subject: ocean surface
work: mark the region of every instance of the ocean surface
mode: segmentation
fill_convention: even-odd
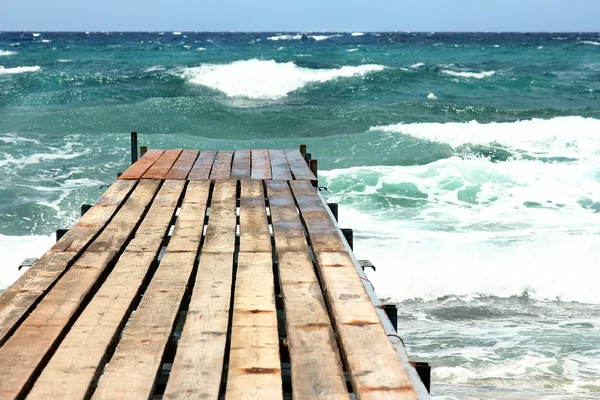
[[[600,33],[505,34],[393,33],[200,33],[184,32],[116,33],[92,32],[70,33],[0,32],[0,290],[18,278],[17,266],[25,257],[38,257],[54,243],[53,231],[73,226],[82,203],[93,203],[129,162],[129,131],[140,132],[140,144],[160,148],[295,148],[304,142],[319,163],[320,184],[329,188],[327,195],[340,203],[340,225],[354,229],[357,258],[371,259],[378,271],[368,273],[379,295],[399,305],[399,329],[414,360],[431,362],[434,399],[600,399]]]

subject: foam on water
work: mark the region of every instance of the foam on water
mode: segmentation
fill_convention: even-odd
[[[596,119],[572,116],[570,117],[558,117],[546,120],[542,119],[525,120],[512,123],[494,123],[482,124],[475,121],[460,123],[434,123],[398,124],[371,128],[371,129],[408,135],[433,142],[446,143],[456,148],[463,145],[476,144],[501,146],[515,151],[514,156],[518,157],[522,154],[527,154],[531,156],[562,157],[577,159],[587,159],[600,156],[600,120]]]
[[[496,74],[496,71],[492,71],[472,72],[468,72],[448,70],[443,70],[442,73],[453,76],[458,77],[481,79],[488,77],[490,77]]]
[[[299,34],[295,34],[297,35],[279,35],[273,36],[266,38],[269,40],[275,41],[284,40],[298,40],[302,39],[303,35]]]
[[[5,50],[0,50],[0,56],[8,56],[17,54],[17,52]]]
[[[0,66],[0,75],[5,74],[18,74],[32,72],[40,71],[42,67],[36,66],[23,66],[11,68],[5,68],[4,66]]]
[[[300,67],[291,62],[282,63],[252,59],[243,61],[238,61],[228,64],[209,64],[198,67],[186,68],[181,72],[182,76],[191,83],[201,85],[218,90],[231,97],[243,97],[253,99],[279,99],[285,97],[289,93],[299,89],[310,83],[322,83],[338,78],[347,78],[357,76],[361,77],[369,73],[381,71],[386,67],[372,64],[356,66],[345,66],[338,69],[312,69]]]
[[[600,46],[600,42],[593,41],[589,41],[589,40],[587,41],[583,41],[580,43],[590,45]]]
[[[356,37],[360,36],[364,36],[364,33],[360,32],[355,32],[351,33],[351,36]]]
[[[54,244],[55,240],[54,236],[8,236],[0,234],[0,254],[2,254],[2,263],[0,263],[0,290],[9,287],[21,275],[25,272],[25,268],[19,271],[18,267],[25,258],[38,258]]]

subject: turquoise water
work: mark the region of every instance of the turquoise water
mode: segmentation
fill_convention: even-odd
[[[75,223],[80,204],[93,202],[129,161],[129,131],[139,131],[141,145],[164,148],[290,148],[305,142],[320,165],[320,183],[329,188],[328,196],[340,203],[341,226],[355,228],[356,255],[373,261],[378,271],[369,275],[379,295],[400,304],[399,327],[413,358],[433,363],[433,395],[440,399],[559,399],[597,398],[600,394],[600,293],[597,289],[600,272],[600,34],[284,33],[32,33],[0,32],[0,176],[0,289],[19,277],[15,267],[26,257],[40,256],[52,243],[52,231]]]

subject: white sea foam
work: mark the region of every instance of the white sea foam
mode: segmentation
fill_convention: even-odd
[[[181,35],[182,33],[177,31],[172,33],[174,35]]]
[[[200,47],[195,50],[197,51],[206,51],[207,49],[203,47]]]
[[[160,71],[164,71],[165,69],[164,67],[160,66],[154,66],[149,68],[148,68],[143,72],[147,73]]]
[[[587,41],[583,41],[580,43],[585,44],[599,46],[600,46],[600,42],[585,40]]]
[[[361,49],[357,48],[351,48],[353,49],[348,49],[347,52],[355,52]]]
[[[39,42],[44,43],[50,43],[53,41],[48,39],[47,39],[43,39]]]
[[[412,69],[417,69],[422,67],[426,65],[425,64],[421,62],[414,64],[409,67]]]
[[[52,246],[55,240],[53,236],[7,236],[0,234],[0,254],[2,254],[2,262],[0,266],[0,289],[4,289],[11,285],[21,275],[26,271],[26,269],[18,270],[17,268],[25,258],[38,258]]]
[[[298,40],[302,39],[303,35],[299,34],[295,34],[297,35],[279,35],[273,36],[266,38],[269,40],[275,41],[282,40]]]
[[[191,83],[201,85],[221,91],[231,97],[243,97],[253,99],[278,99],[310,83],[322,83],[338,78],[360,77],[373,72],[381,71],[386,67],[379,65],[344,66],[338,69],[312,69],[300,67],[291,62],[283,63],[253,59],[252,60],[238,61],[228,64],[209,64],[198,67],[182,69],[182,76]]]
[[[538,300],[555,300],[600,303],[600,292],[596,287],[600,277],[600,214],[581,206],[581,199],[600,202],[600,184],[596,177],[600,170],[596,164],[577,165],[551,164],[522,160],[497,163],[484,159],[466,160],[455,157],[424,166],[406,167],[366,167],[320,172],[327,186],[335,187],[335,181],[354,182],[341,192],[335,193],[341,203],[340,222],[346,225],[350,222],[355,229],[355,251],[358,258],[369,258],[378,268],[371,278],[379,296],[392,298],[398,301],[417,298],[429,300],[445,296],[519,296],[525,293]],[[396,204],[402,201],[413,202],[414,206],[399,210],[393,207],[372,213],[368,204]],[[473,193],[472,201],[464,200],[464,194]],[[418,188],[412,195],[405,187]],[[344,206],[343,201],[350,202],[352,206]],[[527,203],[540,206],[527,207]]]
[[[335,34],[333,35],[310,35],[309,37],[317,41],[320,41],[336,37],[341,37],[343,36],[339,34]]]
[[[433,93],[429,93],[429,96],[428,94],[427,99],[433,100],[437,100],[438,99],[436,95]]]
[[[42,34],[38,33],[33,33],[32,36],[34,37],[38,37]]]
[[[61,151],[57,149],[57,151],[53,153],[38,153],[22,157],[16,158],[9,154],[4,154],[5,159],[0,159],[0,167],[11,166],[11,168],[22,168],[28,165],[41,163],[45,161],[54,160],[63,160],[72,159],[87,154],[87,152],[75,153],[68,151],[68,149]]]
[[[492,71],[472,72],[468,72],[448,70],[443,70],[442,73],[453,76],[458,77],[481,79],[492,76],[496,74],[496,71]]]
[[[446,143],[454,147],[470,144],[497,145],[516,151],[517,158],[520,153],[526,153],[532,156],[563,157],[578,159],[596,157],[600,155],[600,120],[575,116],[571,117],[558,117],[546,120],[540,119],[525,120],[512,123],[494,123],[482,124],[475,121],[463,123],[431,123],[403,124],[375,127],[370,129],[404,134],[419,138],[442,143]]]
[[[364,33],[360,32],[355,32],[351,33],[351,36],[357,37],[360,36],[364,36]]]
[[[5,50],[0,50],[0,56],[8,56],[17,54],[17,52]]]
[[[59,61],[57,62],[64,63],[71,62],[74,60],[66,59],[60,59],[56,61]]]
[[[31,72],[35,72],[40,70],[42,69],[38,66],[26,66],[22,67],[6,68],[2,66],[0,66],[0,75],[5,74],[17,74]]]

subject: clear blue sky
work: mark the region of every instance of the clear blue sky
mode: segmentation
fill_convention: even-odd
[[[600,31],[600,0],[291,0],[37,0],[3,0],[0,9],[0,30],[21,30],[44,31],[68,30],[91,31],[97,30],[154,31],[171,30],[192,31],[444,31]]]

